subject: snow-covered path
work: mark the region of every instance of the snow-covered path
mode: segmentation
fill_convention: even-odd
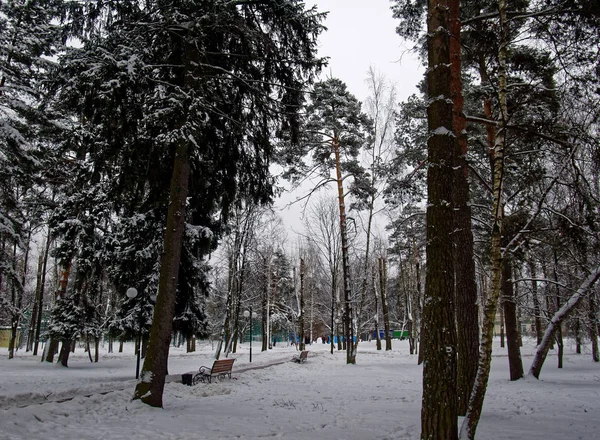
[[[255,348],[251,365],[246,347],[241,347],[236,356],[233,378],[190,387],[177,382],[181,373],[196,371],[200,365],[212,365],[212,347],[208,344],[192,355],[173,348],[168,369],[175,374],[165,388],[164,409],[151,408],[131,399],[135,383],[135,358],[132,353],[103,354],[99,363],[92,365],[84,354],[76,352],[68,369],[42,363],[28,354],[20,352],[15,360],[7,360],[6,350],[0,350],[0,440],[73,439],[107,440],[118,439],[138,440],[239,439],[418,439],[420,431],[421,370],[404,341],[395,341],[392,352],[376,351],[373,343],[360,343],[357,365],[345,365],[345,352],[330,354],[328,344],[315,344],[307,348],[311,353],[305,365],[289,362],[296,349],[284,346],[262,353]],[[593,363],[589,355],[567,354],[563,370],[556,369],[556,357],[550,356],[542,372],[542,381],[527,378],[516,382],[509,382],[507,361],[502,351],[497,349],[492,365],[492,375],[477,439],[600,439],[600,365]],[[525,368],[529,366],[531,345],[523,348]]]

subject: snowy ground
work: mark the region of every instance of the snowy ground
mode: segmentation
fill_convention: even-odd
[[[248,361],[248,345],[243,345],[236,355],[233,378],[190,387],[177,382],[183,373],[195,371],[201,365],[212,365],[214,349],[209,343],[198,343],[198,351],[189,355],[182,349],[172,348],[169,362],[170,382],[165,386],[164,409],[151,408],[131,399],[135,383],[135,358],[128,346],[125,353],[108,354],[104,346],[99,363],[92,364],[80,348],[71,356],[68,369],[44,363],[20,350],[15,359],[9,360],[6,349],[0,349],[0,440],[75,439],[119,440],[254,439],[266,438],[297,439],[418,439],[420,432],[421,369],[415,356],[409,356],[407,342],[394,340],[392,352],[376,351],[374,342],[360,343],[356,365],[345,365],[345,352],[329,353],[329,346],[319,343],[308,347],[310,353],[307,363],[300,365],[289,361],[296,348],[282,344],[262,354],[254,343],[252,365]],[[504,349],[496,347],[491,376],[477,439],[587,439],[600,439],[600,365],[593,362],[589,353],[575,355],[573,346],[567,344],[564,368],[559,371],[555,354],[551,353],[543,368],[540,382],[530,377],[513,383],[508,380],[508,364]],[[522,351],[526,372],[531,362],[534,345],[527,341]]]

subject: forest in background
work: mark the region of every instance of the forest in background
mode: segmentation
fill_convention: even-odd
[[[383,350],[391,348],[394,330],[410,341],[411,351],[428,360],[424,372],[423,438],[456,438],[458,415],[467,415],[462,436],[473,438],[485,390],[491,356],[491,337],[499,331],[508,346],[511,381],[524,377],[518,344],[523,333],[535,335],[540,349],[530,372],[537,378],[551,344],[557,348],[560,363],[564,337],[592,344],[592,359],[598,363],[598,300],[600,207],[600,17],[591,0],[497,1],[391,1],[399,38],[413,41],[428,69],[419,93],[398,104],[393,84],[373,69],[366,74],[371,96],[361,104],[341,80],[317,76],[326,62],[316,54],[323,13],[295,1],[112,2],[16,1],[0,3],[0,324],[10,330],[9,358],[20,343],[48,362],[67,364],[74,341],[85,341],[92,360],[101,338],[116,342],[139,338],[146,371],[163,380],[142,381],[135,395],[159,407],[170,343],[185,344],[193,352],[195,338],[215,338],[222,342],[217,355],[228,356],[249,333],[250,322],[243,311],[257,312],[252,332],[260,335],[263,351],[282,338],[298,338],[299,344],[328,336],[331,350],[346,351],[346,363],[361,362],[355,341],[374,336]],[[306,188],[304,230],[295,238],[269,206],[284,186]],[[384,234],[373,223],[387,224]],[[138,296],[125,294],[135,286]]]

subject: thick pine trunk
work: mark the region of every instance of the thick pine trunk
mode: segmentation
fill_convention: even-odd
[[[506,327],[506,334],[508,350],[509,369],[511,381],[517,380],[523,377],[524,373],[520,349],[517,315],[516,310],[516,301],[512,279],[512,266],[509,258],[505,257],[503,262],[502,289],[504,316]]]
[[[174,312],[182,242],[185,226],[186,202],[188,190],[190,169],[187,140],[181,139],[177,142],[169,198],[169,204],[160,270],[158,292],[153,318],[147,355],[144,361],[141,373],[141,379],[135,388],[134,399],[140,399],[145,403],[154,407],[163,407],[162,399],[167,371],[167,364]]]
[[[349,252],[349,244],[347,234],[347,223],[345,205],[345,198],[341,168],[340,155],[340,146],[337,132],[333,139],[332,146],[335,157],[336,174],[338,195],[340,226],[340,231],[342,250],[343,282],[345,307],[344,312],[344,318],[345,336],[347,356],[347,364],[356,364],[356,347],[354,343],[354,334],[353,311],[351,293],[351,284]]]
[[[427,262],[425,296],[423,314],[422,347],[424,360],[423,369],[423,387],[421,421],[421,439],[457,439],[457,342],[454,301],[454,260],[452,239],[454,230],[452,201],[453,187],[453,160],[456,137],[453,131],[453,107],[450,74],[450,60],[449,8],[454,0],[444,1],[430,0],[428,6],[428,62],[427,85],[429,104],[427,111],[429,135],[428,145],[427,202],[427,237],[426,256]]]
[[[461,34],[460,5],[458,1],[454,1],[449,4],[451,76],[451,89],[454,106],[453,119],[453,131],[456,136],[454,159],[453,197],[455,230],[453,235],[455,258],[455,288],[458,356],[457,372],[458,402],[458,414],[462,416],[466,414],[470,394],[477,374],[479,342],[479,312],[477,302],[477,289],[475,279],[475,270],[469,189],[467,155],[466,120],[463,110],[464,102],[462,91]]]

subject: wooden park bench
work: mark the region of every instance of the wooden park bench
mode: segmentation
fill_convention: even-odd
[[[292,361],[299,363],[304,363],[306,360],[308,356],[308,351],[304,350],[306,351],[302,351],[299,355],[295,355],[292,359]]]
[[[213,364],[212,368],[201,366],[198,373],[194,376],[193,380],[193,384],[197,384],[199,382],[206,382],[211,383],[212,377],[225,378],[227,375],[229,379],[231,379],[232,369],[235,358],[230,358],[232,359],[215,360]]]

